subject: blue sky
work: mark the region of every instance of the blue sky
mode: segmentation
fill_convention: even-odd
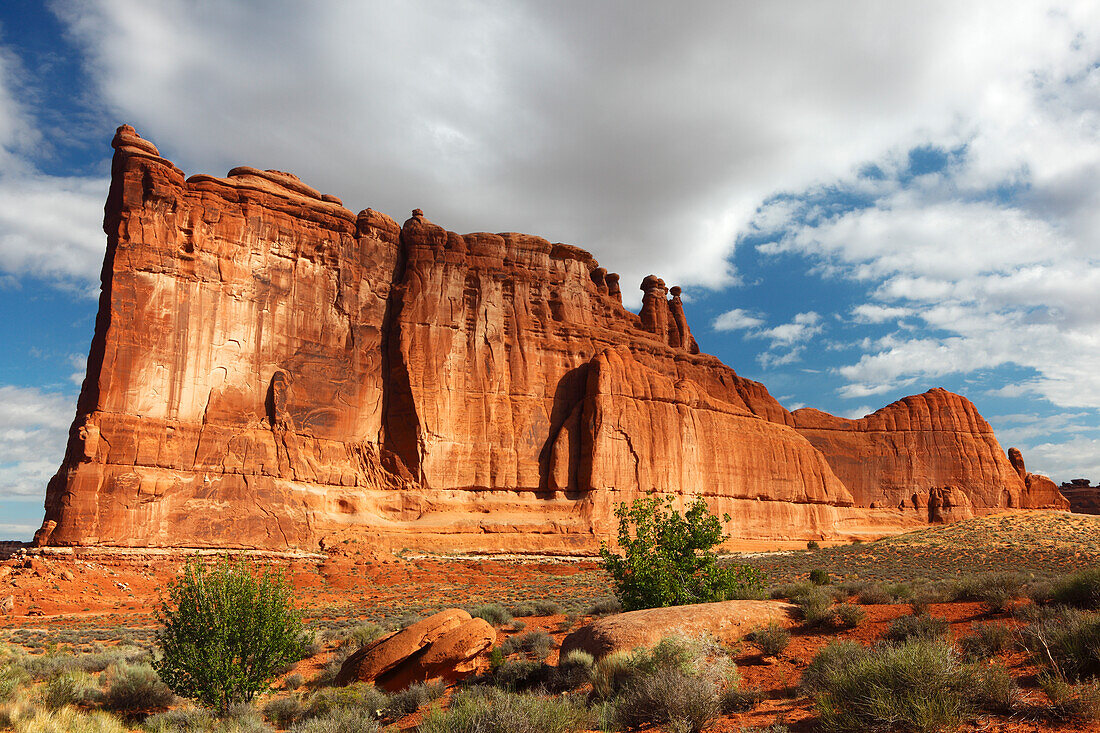
[[[60,463],[92,332],[104,240],[100,227],[113,129],[127,121],[186,171],[220,174],[239,164],[292,171],[356,210],[370,206],[400,219],[416,206],[453,231],[523,231],[582,246],[623,277],[625,296],[637,305],[633,284],[651,272],[684,287],[687,314],[702,348],[761,382],[789,409],[805,405],[856,418],[901,397],[940,385],[968,396],[994,426],[1003,446],[1020,446],[1030,468],[1063,480],[1100,477],[1100,44],[1100,10],[1095,2],[845,3],[549,3],[411,2],[403,4],[82,0],[8,0],[0,8],[0,339],[0,535],[26,539],[40,519],[44,484]]]

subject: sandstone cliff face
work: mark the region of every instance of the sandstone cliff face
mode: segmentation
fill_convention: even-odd
[[[857,422],[810,411],[786,412],[765,389],[698,350],[678,294],[652,275],[643,282],[644,302],[639,316],[623,309],[619,279],[582,250],[525,234],[449,233],[417,212],[402,226],[369,208],[357,215],[288,174],[237,167],[225,178],[185,175],[126,125],[116,134],[112,185],[104,216],[107,242],[100,307],[89,362],[64,462],[48,488],[41,543],[186,546],[313,547],[327,538],[369,537],[381,545],[463,550],[590,551],[609,534],[613,503],[653,490],[685,498],[704,495],[716,510],[733,514],[732,535],[745,538],[827,536],[866,529],[869,525],[931,520],[917,508],[935,497],[946,520],[962,512],[1028,505],[1028,490],[969,401],[939,390],[901,401]],[[870,506],[908,509],[908,514],[872,516]]]

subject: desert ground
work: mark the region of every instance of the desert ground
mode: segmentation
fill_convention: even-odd
[[[715,731],[769,730],[822,731],[815,698],[799,685],[815,654],[835,639],[870,646],[880,641],[897,619],[918,614],[946,622],[946,636],[962,654],[970,636],[989,624],[1004,626],[1008,642],[981,664],[1002,664],[1019,689],[1009,710],[974,715],[963,722],[961,730],[1008,731],[1090,730],[1100,724],[1052,712],[1050,699],[1038,688],[1042,664],[1019,645],[1023,628],[1037,620],[1044,588],[1072,573],[1100,566],[1100,517],[1057,512],[1009,512],[921,530],[872,542],[727,556],[726,561],[753,565],[765,574],[770,597],[797,600],[807,593],[823,593],[834,603],[863,610],[854,623],[793,618],[787,646],[769,657],[749,640],[727,646],[747,701],[706,728]],[[323,692],[365,628],[396,629],[446,608],[511,610],[496,617],[497,647],[505,645],[508,663],[528,662],[558,665],[558,649],[567,634],[615,610],[612,582],[595,559],[446,557],[407,553],[378,554],[362,543],[348,542],[321,554],[286,557],[258,554],[252,560],[284,569],[295,590],[296,602],[318,641],[309,656],[284,673],[256,708],[293,697],[304,702]],[[11,609],[0,617],[0,642],[5,646],[4,675],[26,660],[33,673],[10,687],[1,720],[23,730],[10,712],[15,700],[34,705],[49,684],[46,659],[80,658],[131,647],[153,647],[157,625],[155,610],[166,587],[176,576],[183,560],[178,553],[132,550],[21,550],[0,563],[1,598],[11,597]],[[381,722],[398,730],[417,730],[431,706],[445,706],[470,680],[456,683],[415,713],[385,717]],[[984,577],[1009,590],[995,602],[965,589],[980,586]],[[148,710],[122,718],[129,730],[140,730],[143,716]],[[551,641],[540,649],[525,649],[521,641],[548,636]],[[486,659],[479,664],[479,682],[493,682]],[[255,724],[283,730],[274,720]],[[98,705],[85,702],[75,707],[89,711]],[[589,688],[583,684],[572,695],[583,695]],[[807,582],[813,570],[820,585]],[[530,615],[535,602],[543,615]]]

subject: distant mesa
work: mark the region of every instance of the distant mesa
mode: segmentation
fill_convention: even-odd
[[[760,385],[699,350],[679,290],[653,274],[643,279],[640,314],[623,308],[620,278],[581,248],[525,234],[448,232],[416,209],[403,224],[371,208],[355,213],[289,173],[238,166],[222,178],[201,174],[188,177],[128,125],[118,128],[104,227],[107,237],[100,304],[88,364],[63,463],[48,486],[45,517],[35,543],[57,545],[314,549],[354,537],[375,546],[479,552],[590,553],[613,534],[615,505],[655,491],[681,501],[703,496],[714,511],[732,515],[728,530],[737,541],[786,541],[876,535],[1013,508],[1064,508],[1068,502],[1050,480],[1027,472],[1017,451],[1010,459],[971,402],[942,388],[905,398],[856,421],[809,409],[788,412]]]

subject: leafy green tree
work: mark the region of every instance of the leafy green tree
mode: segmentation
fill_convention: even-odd
[[[153,663],[161,678],[178,695],[196,700],[223,713],[234,703],[247,702],[268,689],[270,682],[282,668],[302,657],[306,640],[300,614],[294,607],[290,586],[283,575],[270,568],[256,572],[244,561],[233,562],[226,556],[211,567],[196,559],[186,563],[181,575],[169,588],[159,610],[158,619],[163,625],[156,638],[163,656]]]
[[[721,566],[713,549],[728,538],[722,531],[722,521],[731,521],[728,514],[721,519],[710,513],[701,496],[682,514],[672,508],[671,499],[663,500],[653,494],[635,500],[631,506],[620,504],[614,512],[618,520],[618,544],[624,555],[615,554],[602,542],[600,552],[604,569],[612,575],[624,611],[758,596],[763,584],[757,570],[743,566]]]

